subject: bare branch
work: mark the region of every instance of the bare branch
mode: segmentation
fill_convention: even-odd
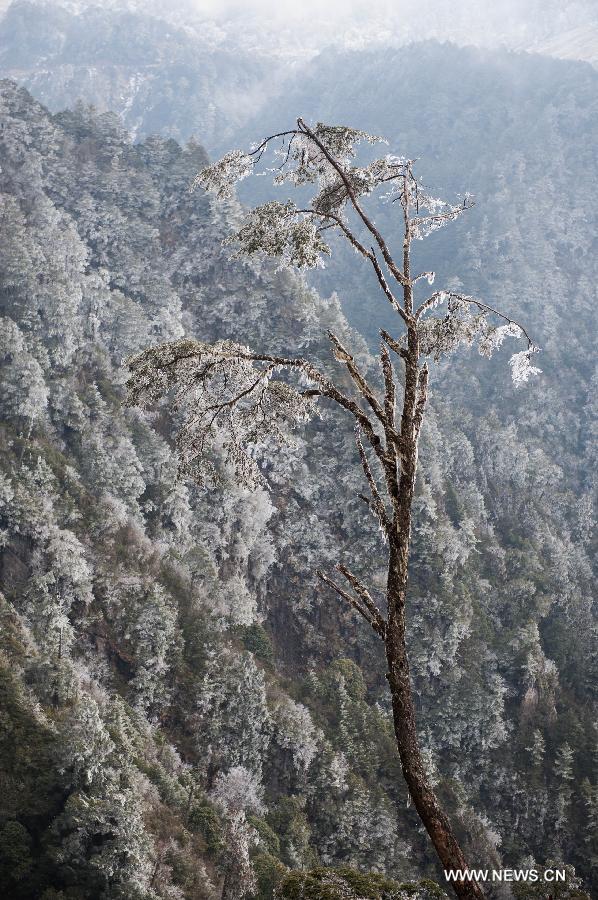
[[[260,160],[270,141],[274,140],[279,137],[285,138],[290,135],[295,136],[300,132],[296,129],[285,131],[271,135],[264,139],[260,144],[247,154],[249,156],[257,156],[256,163]]]
[[[362,466],[372,497],[371,503],[365,498],[369,505],[373,510],[377,516],[380,524],[387,536],[391,525],[384,502],[379,491],[360,437],[359,429],[356,427],[356,443]]]
[[[349,582],[372,617],[372,618],[380,630],[379,633],[383,636],[386,629],[386,624],[382,616],[365,585],[345,566],[341,562],[335,567]]]
[[[401,438],[394,425],[394,408],[389,418],[364,377],[357,367],[353,357],[332,332],[328,330],[328,335],[333,345],[335,358],[345,363],[350,374],[360,393],[369,405],[384,428],[387,444],[386,450],[393,448],[393,454],[402,457],[403,449]]]
[[[404,361],[407,359],[408,355],[407,350],[384,329],[381,329],[380,334],[383,339],[390,349]]]
[[[359,369],[351,353],[344,347],[340,341],[332,331],[328,330],[327,334],[333,346],[335,358],[345,363],[350,375],[357,386],[361,394],[370,406],[376,416],[382,424],[386,427],[387,421],[384,410],[375,396],[373,391],[367,382],[364,375]]]
[[[330,219],[332,225],[338,227],[343,233],[351,245],[365,258],[370,261],[373,267],[380,286],[392,307],[396,310],[408,325],[409,321],[404,312],[399,302],[391,290],[380,265],[373,247],[367,250],[363,244],[359,241],[341,218],[341,217],[328,212],[310,209],[300,209],[296,212],[324,218]],[[321,231],[331,226],[324,226],[317,230]]]
[[[399,302],[390,289],[388,285],[373,248],[371,248],[370,260],[373,266],[379,281],[381,287],[393,307],[399,314],[406,324],[409,325],[411,319],[401,306]]]
[[[297,132],[293,130],[290,140],[289,140],[285,158],[279,167],[278,166],[279,171],[283,170],[289,161],[293,143],[294,138],[297,136]],[[283,139],[282,143],[281,150],[284,149],[285,137],[285,133],[282,134]]]
[[[321,581],[331,588],[355,610],[363,617],[382,640],[384,640],[386,626],[382,619],[382,628],[378,621],[373,618],[368,609],[335,582],[322,572],[317,569],[316,574]]]

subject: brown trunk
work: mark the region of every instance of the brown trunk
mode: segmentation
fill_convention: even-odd
[[[430,837],[444,870],[464,870],[469,867],[452,829],[448,818],[438,802],[425,770],[417,734],[405,640],[404,593],[395,599],[395,614],[389,624],[386,641],[386,653],[388,665],[387,676],[391,692],[395,735],[403,773],[414,805]],[[451,882],[451,886],[458,897],[470,900],[483,900],[484,892],[476,882]],[[391,568],[389,572],[389,592],[397,589],[396,578],[398,574],[393,562],[391,550]]]
[[[396,488],[396,499],[393,526],[389,539],[389,558],[387,588],[388,617],[385,644],[388,667],[387,677],[391,693],[395,736],[404,776],[415,807],[429,835],[444,870],[467,870],[468,865],[446,814],[438,802],[426,772],[418,740],[406,644],[405,609],[410,545],[411,513],[414,493],[418,451],[418,433],[425,403],[425,387],[423,397],[418,397],[419,365],[419,343],[415,329],[410,329],[408,336],[408,357],[406,361],[404,397],[401,426],[404,451],[399,482]],[[477,882],[462,881],[449,883],[457,896],[469,900],[484,900],[484,892]],[[411,287],[405,289],[405,306],[412,309]],[[407,247],[404,263],[408,273],[409,256]]]

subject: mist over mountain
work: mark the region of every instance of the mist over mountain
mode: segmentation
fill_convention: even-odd
[[[179,2],[171,5],[118,0],[103,4],[57,0],[14,0],[0,18],[0,72],[26,85],[54,112],[79,100],[117,114],[135,138],[157,133],[183,140],[195,133],[209,149],[219,147],[251,117],[267,106],[271,98],[287,94],[287,86],[311,77],[309,63],[325,46],[340,51],[373,48],[384,54],[391,48],[429,39],[490,48],[503,47],[592,62],[598,54],[598,22],[593,4],[519,2],[442,4],[435,0],[422,3],[393,3],[315,4],[311,11],[303,4]]]
[[[397,326],[376,283],[339,242],[325,268],[301,277],[263,260],[235,261],[221,244],[245,216],[237,198],[220,202],[187,188],[209,155],[244,146],[292,124],[297,116],[366,129],[389,139],[389,152],[418,157],[417,171],[435,196],[475,195],[477,206],[415,248],[416,266],[436,271],[435,287],[463,290],[518,317],[540,347],[538,379],[516,389],[503,351],[490,361],[469,350],[430,366],[432,399],[422,434],[415,498],[409,604],[410,663],[426,765],[473,866],[569,866],[565,898],[588,898],[598,889],[596,562],[598,223],[594,188],[598,171],[598,73],[592,66],[595,11],[589,3],[415,4],[330,4],[326,13],[267,3],[41,3],[16,0],[0,23],[0,140],[0,686],[4,727],[0,741],[0,886],[11,900],[217,900],[363,897],[429,900],[444,895],[444,880],[408,795],[394,745],[384,659],[372,631],[315,583],[314,570],[343,560],[380,590],[383,546],[377,523],[361,501],[352,423],[333,411],[297,429],[292,447],[275,449],[264,469],[267,485],[250,492],[227,475],[224,447],[214,451],[225,478],[210,492],[180,476],[173,437],[181,418],[164,403],[148,413],[125,405],[123,360],[164,340],[235,341],[263,352],[310,356],[328,373],[339,371],[328,351],[327,328],[339,335],[376,385],[378,328]],[[264,178],[240,183],[238,196],[247,206],[288,195]],[[491,900],[544,896],[545,886],[489,886]],[[390,202],[375,213],[394,250],[398,247],[397,209]]]
[[[357,49],[373,44],[397,45],[432,38],[464,45],[550,51],[551,42],[565,41],[576,47],[584,60],[587,49],[579,39],[581,34],[590,34],[598,24],[596,5],[589,0],[575,0],[565,3],[554,0],[456,0],[452,2],[445,0],[402,0],[398,3],[391,0],[347,0],[333,0],[325,5],[313,0],[296,3],[291,0],[182,0],[167,4],[160,0],[107,0],[102,5],[93,0],[39,0],[38,5],[50,9],[63,9],[71,15],[85,15],[92,9],[148,16],[180,27],[201,39],[207,35],[217,44],[292,58],[309,58],[326,46]],[[3,0],[2,7],[7,7],[11,4]]]
[[[116,111],[131,134],[140,138],[155,132],[185,140],[193,134],[200,135],[209,146],[244,122],[251,113],[259,109],[279,86],[283,73],[278,63],[266,54],[249,52],[222,42],[217,29],[193,31],[139,11],[117,8],[113,10],[95,6],[83,8],[74,15],[61,5],[40,5],[23,0],[12,5],[0,22],[0,71],[22,82],[55,111],[80,101],[94,106],[100,111]]]

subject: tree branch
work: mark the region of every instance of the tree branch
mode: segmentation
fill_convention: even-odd
[[[380,334],[387,346],[404,361],[408,358],[408,354],[406,348],[402,347],[399,342],[390,335],[385,329],[381,329]]]
[[[355,438],[362,466],[372,497],[372,502],[365,499],[369,506],[373,509],[377,516],[381,527],[388,536],[391,526],[391,522],[388,516],[384,502],[379,491],[360,437],[359,429],[357,427]]]
[[[406,313],[390,289],[384,275],[374,250],[375,249],[371,248],[371,255],[367,258],[369,258],[373,266],[382,289],[393,307],[399,314],[404,321],[406,325],[410,324],[411,317]]]
[[[221,410],[233,406],[246,396],[252,393],[255,389],[262,381],[267,374],[273,371],[275,367],[270,364],[264,371],[260,372],[259,377],[247,388],[228,400],[208,406],[204,409],[203,413],[206,414],[212,411],[216,411],[210,422],[210,427]]]
[[[285,131],[271,135],[263,140],[260,144],[247,154],[249,156],[258,156],[254,164],[254,165],[259,162],[270,141],[274,140],[279,137],[285,137],[291,135],[295,136],[300,132],[296,129]]]
[[[319,385],[319,394],[333,400],[340,406],[352,414],[363,431],[374,451],[381,460],[385,461],[385,455],[380,436],[376,432],[372,422],[360,406],[355,401],[348,397],[331,381],[310,363],[302,358],[277,357],[263,354],[258,354],[239,350],[219,354],[224,357],[245,359],[250,361],[271,363],[280,368],[297,368],[302,370],[310,380]]]
[[[364,584],[345,566],[341,562],[335,567],[347,580],[351,585],[370,614],[377,627],[382,637],[385,637],[386,623]]]
[[[394,425],[394,407],[389,418],[361,372],[356,365],[353,357],[332,332],[328,331],[329,339],[333,345],[335,358],[345,363],[349,372],[359,391],[369,405],[384,428],[387,444],[387,450],[393,447],[396,455],[402,456],[403,450],[401,438]],[[391,389],[394,396],[394,382]]]
[[[368,251],[365,247],[342,220],[341,217],[328,212],[324,212],[312,209],[298,209],[297,212],[316,216],[332,220],[332,225],[339,227],[351,245],[365,258],[370,261],[373,267],[380,286],[392,307],[398,312],[408,325],[408,320],[399,302],[390,289],[373,248]]]
[[[491,306],[482,302],[475,298],[452,291],[437,291],[424,301],[415,313],[415,319],[418,320],[424,312],[436,305],[443,296],[456,299],[468,304],[478,307],[478,309],[493,313],[508,323],[516,326],[520,330],[527,340],[529,348],[534,346],[534,344],[525,328],[518,322]]]
[[[321,581],[330,587],[354,609],[363,617],[382,640],[384,640],[386,627],[382,619],[382,628],[378,621],[373,618],[367,608],[361,605],[357,600],[320,570],[316,570],[316,575]]]
[[[332,331],[328,330],[327,334],[333,346],[335,358],[345,363],[351,377],[357,386],[361,394],[368,403],[376,416],[385,427],[387,422],[384,410],[378,401],[364,376],[360,371],[351,353],[344,347],[340,341]]]
[[[316,216],[332,220],[331,225],[325,227],[339,227],[353,247],[363,256],[368,259],[371,259],[371,252],[366,249],[342,220],[340,216],[334,215],[333,213],[325,212],[314,209],[298,209],[297,212],[303,214]]]
[[[398,283],[404,286],[408,281],[396,265],[381,234],[363,210],[357,199],[355,192],[344,170],[310,128],[305,123],[300,117],[297,121],[299,127],[317,146],[340,177],[344,184],[349,198],[354,208],[366,227],[374,237],[381,251],[389,270]]]

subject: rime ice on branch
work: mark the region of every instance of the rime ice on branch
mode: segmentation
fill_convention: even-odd
[[[377,604],[373,591],[339,560],[335,577],[318,571],[319,579],[368,622],[384,645],[397,748],[411,797],[444,869],[467,870],[466,860],[429,779],[417,732],[406,641],[406,613],[412,510],[418,459],[418,441],[427,403],[429,374],[427,356],[437,361],[460,346],[477,344],[480,354],[489,357],[508,338],[523,339],[527,346],[511,358],[511,372],[517,386],[539,371],[529,361],[537,350],[524,327],[497,309],[472,296],[439,289],[423,300],[415,297],[419,282],[434,283],[434,272],[411,273],[411,244],[458,218],[473,205],[469,197],[454,205],[429,196],[414,174],[414,160],[388,154],[363,165],[356,165],[359,144],[382,144],[382,139],[354,129],[319,123],[310,128],[300,117],[294,128],[266,138],[248,152],[235,151],[198,174],[195,184],[222,198],[230,197],[236,182],[256,171],[269,157],[275,184],[314,189],[308,205],[271,201],[249,211],[239,230],[227,240],[240,256],[264,255],[277,258],[283,266],[317,267],[331,250],[325,238],[334,233],[347,241],[362,258],[397,317],[395,334],[380,330],[378,377],[363,368],[335,333],[328,333],[333,358],[345,373],[337,383],[307,358],[271,356],[225,340],[209,345],[187,339],[151,348],[129,360],[131,402],[147,405],[168,394],[184,422],[176,439],[183,469],[201,481],[216,477],[217,450],[242,484],[249,487],[260,481],[259,459],[288,438],[293,425],[310,417],[318,401],[336,404],[354,420],[356,451],[368,491],[360,496],[376,518],[386,540],[387,579],[384,605]],[[400,254],[395,254],[368,211],[374,201],[397,204]],[[458,897],[481,898],[484,892],[475,882],[458,881],[452,884]],[[404,369],[399,380],[396,367]]]

